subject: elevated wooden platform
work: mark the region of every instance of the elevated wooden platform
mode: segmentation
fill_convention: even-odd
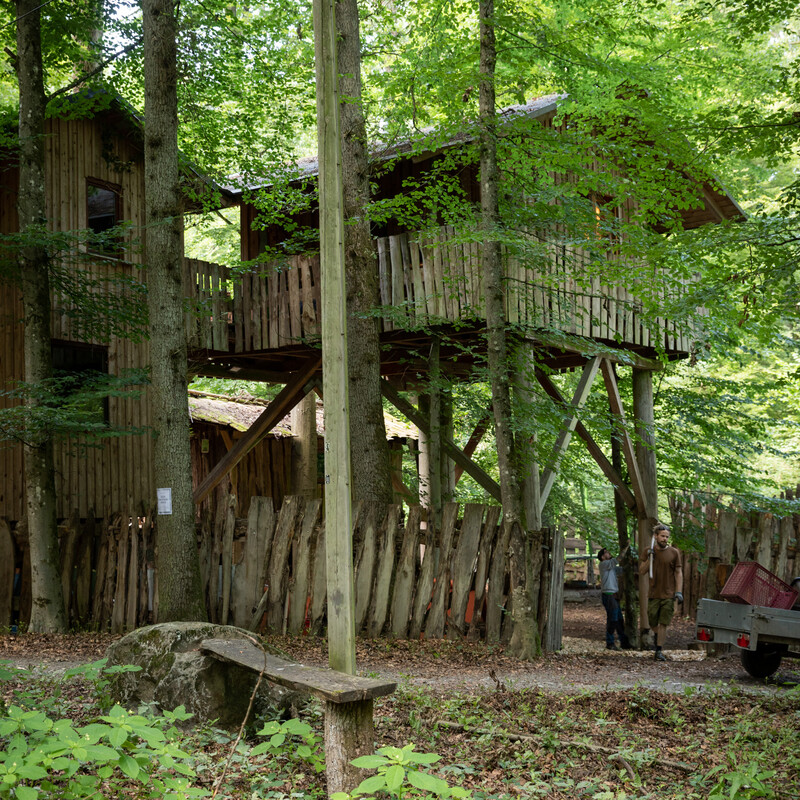
[[[192,372],[198,375],[283,382],[300,359],[308,358],[319,346],[320,317],[320,264],[317,256],[295,256],[265,264],[237,277],[220,265],[187,261],[186,290],[197,310],[186,317]],[[441,361],[452,375],[466,377],[473,370],[475,349],[484,326],[484,295],[479,265],[479,244],[446,225],[429,237],[404,233],[376,239],[382,314],[379,321],[384,352],[381,371],[401,385],[424,369],[432,336],[441,337]],[[661,353],[676,359],[689,354],[691,330],[667,317],[648,318],[640,301],[625,286],[601,285],[598,279],[583,281],[579,278],[581,255],[570,269],[554,258],[538,271],[507,258],[506,312],[511,331],[535,345],[541,363],[557,370],[584,365],[587,355],[600,354],[623,363],[643,365]],[[663,296],[684,291],[683,287],[652,272],[646,292]]]

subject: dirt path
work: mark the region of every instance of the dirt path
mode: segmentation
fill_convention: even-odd
[[[564,613],[564,649],[529,664],[506,656],[502,647],[479,642],[358,640],[357,664],[360,672],[388,677],[407,684],[444,689],[470,689],[495,688],[501,684],[510,689],[528,687],[564,692],[628,688],[639,686],[671,692],[724,689],[733,686],[749,692],[779,692],[800,683],[800,661],[786,660],[773,680],[767,684],[750,678],[742,669],[738,655],[733,654],[720,658],[706,658],[703,653],[687,648],[694,635],[694,624],[688,620],[676,620],[669,629],[666,645],[667,663],[655,663],[651,653],[606,651],[604,644],[604,613],[596,592],[568,593]],[[0,636],[0,659],[25,667],[39,667],[58,675],[68,668],[102,658],[106,647],[116,637],[100,634],[76,634],[67,636]],[[327,661],[327,641],[307,637],[270,637],[270,641],[300,663],[324,666]]]

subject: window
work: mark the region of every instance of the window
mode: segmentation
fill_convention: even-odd
[[[119,223],[121,215],[121,187],[90,178],[87,182],[87,226],[92,233],[101,236],[111,230]],[[105,239],[91,243],[89,247],[89,252],[114,258],[122,258],[122,241],[117,237],[109,237]]]
[[[108,374],[108,349],[104,346],[54,340],[51,344],[52,362],[55,378],[59,380],[58,392],[66,401],[76,399],[75,395],[82,390],[90,388],[92,383],[99,378]],[[107,396],[100,397],[87,397],[81,404],[81,410],[91,422],[109,423],[109,405]]]

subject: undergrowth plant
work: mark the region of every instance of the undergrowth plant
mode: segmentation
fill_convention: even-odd
[[[472,797],[468,791],[460,787],[450,786],[446,781],[420,769],[420,766],[433,764],[440,760],[440,756],[432,753],[414,753],[414,744],[410,743],[401,748],[389,746],[378,749],[376,754],[359,757],[351,762],[356,767],[378,771],[375,775],[366,778],[350,793],[341,792],[332,794],[332,800],[351,800],[358,797],[367,800],[379,797],[387,797],[399,800],[406,798],[462,798],[466,800]]]

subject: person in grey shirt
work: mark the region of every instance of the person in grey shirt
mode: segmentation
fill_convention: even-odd
[[[624,630],[624,623],[618,598],[619,594],[618,575],[622,573],[616,557],[615,559],[605,547],[597,552],[601,583],[601,596],[603,605],[606,611],[606,649],[612,650],[625,649],[633,649]],[[615,643],[615,632],[619,639],[619,648]]]

